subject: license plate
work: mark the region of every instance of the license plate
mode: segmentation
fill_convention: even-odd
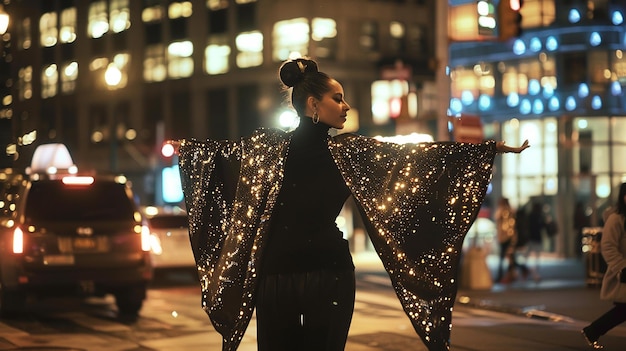
[[[85,238],[82,237],[78,238],[74,238],[73,246],[75,250],[93,250],[97,248],[97,243],[95,239],[91,238]]]

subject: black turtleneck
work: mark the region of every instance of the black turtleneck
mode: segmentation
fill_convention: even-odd
[[[354,268],[347,243],[335,222],[337,217],[350,193],[330,153],[328,146],[328,125],[322,123],[314,124],[311,118],[301,117],[299,126],[293,133],[288,150],[284,171],[284,179],[273,214],[268,243],[265,249],[263,269],[265,274],[271,274],[304,272],[325,269],[341,270]]]

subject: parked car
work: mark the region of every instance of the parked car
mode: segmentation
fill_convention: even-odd
[[[188,216],[183,210],[152,207],[149,207],[144,210],[144,214],[146,215],[152,236],[151,251],[153,268],[157,269],[172,268],[180,268],[195,267],[196,264],[191,247],[188,229]]]
[[[150,253],[150,236],[149,229],[134,200],[132,191],[123,176],[96,176],[56,175],[52,177],[31,174],[30,176],[13,175],[0,181],[0,314],[7,316],[19,313],[26,305],[27,297],[32,295],[41,298],[56,296],[78,296],[83,297],[113,295],[119,312],[121,316],[135,316],[139,313],[146,295],[147,286],[153,275]]]

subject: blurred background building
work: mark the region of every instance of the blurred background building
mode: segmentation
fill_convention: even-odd
[[[527,205],[533,201],[542,202],[551,216],[559,222],[559,234],[546,243],[545,249],[574,256],[581,243],[573,231],[576,203],[582,206],[589,225],[602,224],[602,211],[614,202],[618,185],[626,180],[626,98],[623,91],[626,84],[626,42],[624,18],[626,2],[619,0],[531,0],[473,1],[451,0],[450,5],[450,43],[449,52],[450,98],[449,111],[451,115],[477,115],[481,118],[486,136],[517,144],[528,138],[532,147],[521,156],[504,155],[495,162],[498,175],[494,177],[492,197],[506,196],[515,208]]]
[[[188,137],[205,138],[237,138],[260,126],[291,128],[295,119],[277,79],[278,66],[287,58],[306,55],[318,60],[322,70],[341,80],[352,108],[346,130],[372,136],[428,135],[437,140],[448,140],[457,117],[476,117],[482,124],[481,135],[517,144],[528,138],[533,146],[523,154],[498,157],[487,204],[494,207],[498,197],[507,196],[516,208],[540,200],[559,224],[559,234],[546,242],[545,250],[568,256],[576,254],[579,246],[573,227],[575,203],[580,202],[591,225],[601,223],[601,211],[614,200],[610,197],[626,173],[626,103],[623,90],[626,80],[624,2],[620,0],[452,0],[446,1],[424,0],[136,0],[2,0],[11,21],[3,39],[2,82],[4,91],[0,116],[0,148],[10,145],[2,162],[19,169],[27,166],[32,145],[56,141],[66,143],[80,169],[124,173],[133,183],[144,204],[177,203],[182,195],[168,187],[167,178],[176,175],[175,160],[160,153],[163,140]]]
[[[258,127],[289,127],[295,121],[278,80],[278,68],[285,59],[307,55],[317,60],[321,69],[342,81],[351,107],[348,130],[370,135],[395,135],[398,130],[433,134],[437,123],[434,103],[435,69],[434,2],[422,0],[405,1],[191,0],[106,0],[86,1],[64,0],[4,0],[11,17],[12,55],[12,128],[15,138],[36,129],[38,143],[60,141],[67,144],[81,170],[124,172],[148,203],[173,201],[162,198],[159,187],[162,168],[173,163],[159,154],[163,140],[189,137],[204,138],[234,138],[248,134]],[[22,154],[17,163],[29,161],[28,148],[19,146]]]

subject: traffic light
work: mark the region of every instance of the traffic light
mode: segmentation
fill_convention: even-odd
[[[176,162],[175,157],[175,150],[174,146],[170,143],[164,142],[161,147],[162,164],[165,166],[171,166]]]
[[[522,23],[522,17],[520,10],[523,4],[523,0],[501,0],[498,6],[498,38],[502,41],[506,41],[520,36],[522,31],[521,25]]]

